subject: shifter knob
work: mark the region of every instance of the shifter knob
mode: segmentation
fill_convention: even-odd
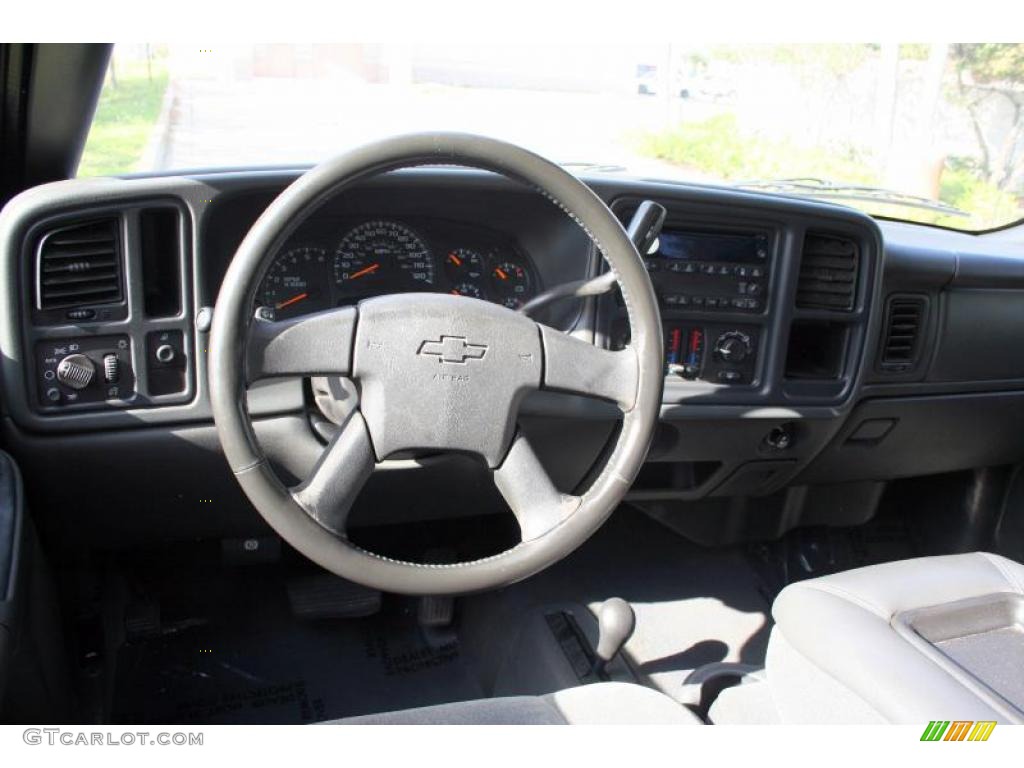
[[[619,652],[632,635],[636,624],[635,613],[631,605],[626,601],[616,596],[605,601],[598,610],[599,637],[596,652],[597,658],[594,665],[594,673],[599,675],[603,673],[606,666]]]

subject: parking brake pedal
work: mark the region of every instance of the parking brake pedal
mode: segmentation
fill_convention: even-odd
[[[124,623],[126,636],[130,640],[144,639],[156,636],[161,633],[161,615],[159,602],[151,599],[138,599],[131,602],[126,608]]]
[[[289,601],[293,614],[300,619],[310,619],[357,618],[369,616],[379,612],[381,605],[381,592],[354,583],[328,573],[309,575],[288,580],[287,590]]]

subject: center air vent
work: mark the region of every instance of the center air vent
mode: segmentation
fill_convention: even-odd
[[[812,233],[808,233],[805,238],[796,297],[796,304],[798,308],[849,311],[853,309],[855,297],[859,259],[859,249],[856,242],[847,238]]]
[[[892,374],[913,370],[918,358],[922,329],[925,321],[926,300],[923,296],[899,295],[890,297],[887,308],[881,357],[881,369]]]
[[[117,218],[106,218],[50,231],[40,241],[37,264],[37,299],[39,309],[44,310],[78,306],[116,303],[122,301],[121,251],[119,243],[119,223]]]

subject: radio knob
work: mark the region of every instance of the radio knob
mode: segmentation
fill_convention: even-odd
[[[86,356],[82,354],[72,354],[62,359],[58,365],[56,372],[57,381],[75,390],[82,390],[91,383],[95,375],[95,367],[92,361]]]
[[[733,363],[741,362],[752,352],[749,336],[737,331],[723,333],[717,340],[714,349],[716,355],[725,361]]]

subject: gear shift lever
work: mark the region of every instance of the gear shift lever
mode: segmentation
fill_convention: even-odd
[[[599,637],[596,652],[596,657],[592,671],[595,676],[602,677],[608,664],[620,651],[632,635],[636,624],[635,613],[631,605],[621,598],[614,597],[605,601],[598,610]]]

